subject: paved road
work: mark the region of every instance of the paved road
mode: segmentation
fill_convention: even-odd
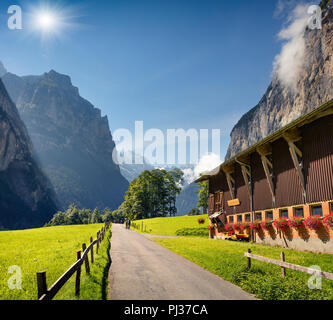
[[[144,236],[133,231],[127,230],[121,225],[113,224],[112,231],[113,232],[111,254],[112,263],[109,274],[110,280],[110,299],[113,300],[249,300],[254,298],[236,286],[207,271],[193,263],[162,247],[148,239]]]

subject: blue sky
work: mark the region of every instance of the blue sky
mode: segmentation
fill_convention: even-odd
[[[143,120],[145,129],[156,128],[164,130],[171,128],[222,129],[222,157],[225,153],[229,142],[230,130],[240,117],[258,103],[270,82],[274,57],[280,52],[281,43],[276,36],[284,23],[283,16],[276,17],[277,1],[170,0],[166,0],[51,1],[66,12],[70,26],[62,29],[58,37],[52,37],[42,42],[39,32],[29,33],[27,27],[28,14],[34,7],[38,8],[43,1],[5,1],[0,2],[0,57],[9,71],[20,75],[41,74],[52,69],[71,76],[73,84],[79,88],[81,95],[102,110],[102,114],[108,115],[111,130],[124,127],[134,131],[134,121]],[[19,4],[23,11],[23,30],[12,31],[7,28],[7,8],[13,4]]]

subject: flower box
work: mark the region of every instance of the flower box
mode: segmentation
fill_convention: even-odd
[[[293,218],[289,220],[288,225],[289,223],[289,227],[294,228],[296,229],[301,227],[304,226],[304,218],[302,217],[293,217]]]
[[[322,225],[322,217],[318,215],[314,216],[311,216],[306,219],[305,220],[304,222],[307,227],[312,230],[318,230]]]
[[[261,222],[261,225],[262,229],[268,230],[272,227],[273,221],[269,220],[270,221],[265,221]]]
[[[253,220],[255,221],[251,222],[250,227],[252,230],[257,231],[259,230],[261,225],[261,221],[259,220]]]
[[[233,225],[233,227],[234,231],[238,231],[238,232],[243,230],[243,224],[240,222],[236,223]]]
[[[229,223],[225,225],[225,229],[227,232],[231,232],[234,231],[233,224]]]
[[[283,218],[275,219],[273,223],[275,227],[279,230],[286,230],[289,226],[289,222],[287,218],[285,217],[281,217]]]
[[[333,211],[332,213],[325,217],[324,217],[323,221],[326,226],[327,227],[331,229],[333,229]]]

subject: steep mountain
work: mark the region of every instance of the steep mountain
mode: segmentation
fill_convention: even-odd
[[[321,2],[322,10],[322,30],[313,30],[306,28],[305,32],[302,31],[301,37],[289,45],[288,49],[293,49],[299,43],[304,45],[304,54],[301,61],[293,61],[296,63],[301,63],[300,68],[295,76],[292,88],[284,83],[279,75],[275,71],[272,81],[263,97],[257,106],[243,116],[232,131],[230,145],[226,157],[228,159],[294,120],[333,98],[333,0],[326,0]],[[294,64],[289,64],[285,75],[290,76]],[[288,53],[286,49],[284,54]],[[296,30],[289,30],[293,32]]]
[[[177,214],[178,216],[182,216],[187,215],[190,211],[192,209],[196,207],[198,202],[198,195],[197,193],[199,189],[199,186],[195,183],[191,183],[183,188],[181,192],[178,196],[176,202]]]
[[[42,172],[33,156],[32,145],[25,126],[20,117],[15,105],[11,100],[1,80],[0,81],[0,229],[16,229],[29,228],[41,226],[50,220],[50,218],[57,210],[57,206],[53,192],[49,182]]]
[[[143,158],[141,162],[143,162],[143,164],[121,164],[119,165],[121,173],[126,179],[129,183],[130,183],[139,176],[142,172],[147,171],[145,170],[150,171],[155,169],[156,168],[149,164],[147,160]],[[133,163],[136,158],[136,156],[135,152],[128,151],[128,158],[130,155]]]
[[[118,166],[113,161],[112,155],[115,145],[110,131],[107,117],[101,117],[101,111],[79,95],[79,90],[72,85],[70,77],[58,73],[53,70],[40,76],[28,76],[20,77],[7,72],[2,78],[9,93],[15,103],[31,137],[35,151],[40,160],[42,168],[52,182],[62,209],[73,203],[81,207],[90,208],[106,208],[115,209],[121,204],[124,194],[129,184],[121,174]]]
[[[1,77],[7,73],[7,71],[4,66],[2,62],[0,60],[0,77]]]

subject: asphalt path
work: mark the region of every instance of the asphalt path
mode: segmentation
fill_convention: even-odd
[[[111,259],[112,261],[109,273],[109,299],[112,300],[254,300],[253,296],[245,292],[238,287],[226,281],[191,262],[151,241],[145,236],[130,230],[126,230],[123,225],[112,224]]]

